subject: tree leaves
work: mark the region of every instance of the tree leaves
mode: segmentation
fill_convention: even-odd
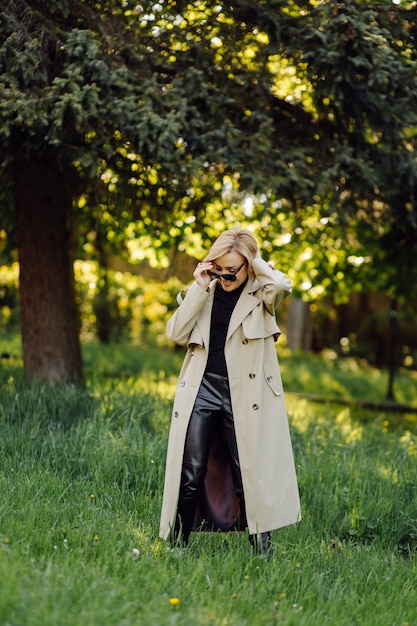
[[[208,3],[180,2],[159,3],[104,0],[94,3],[54,0],[47,5],[34,0],[14,0],[0,10],[0,157],[3,163],[11,162],[16,141],[37,158],[49,143],[64,168],[74,168],[83,181],[85,197],[107,203],[113,219],[126,223],[142,215],[142,207],[159,229],[175,206],[193,216],[210,196],[221,193],[222,181],[228,176],[242,191],[275,199],[298,224],[321,206],[322,217],[335,216],[334,224],[346,235],[353,228],[355,240],[365,232],[381,245],[398,247],[397,263],[408,263],[416,236],[416,172],[415,143],[417,83],[416,51],[413,39],[413,8],[353,1],[321,3],[243,0]]]

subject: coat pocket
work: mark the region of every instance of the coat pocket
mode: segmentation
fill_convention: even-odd
[[[263,367],[265,380],[267,384],[273,392],[275,396],[281,396],[281,390],[278,378],[271,365],[269,361],[263,362]]]

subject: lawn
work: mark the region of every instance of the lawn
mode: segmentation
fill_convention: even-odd
[[[170,408],[182,353],[123,346],[83,346],[88,388],[23,386],[18,348],[13,344],[10,359],[1,359],[0,381],[0,626],[183,626],[332,625],[401,626],[417,624],[417,434],[413,415],[375,412],[333,404],[315,404],[290,393],[286,394],[304,517],[299,524],[273,532],[273,556],[253,555],[246,534],[194,534],[187,551],[174,550],[157,536]],[[311,392],[330,397],[384,399],[386,375],[361,362],[283,353],[281,358],[284,383],[289,392]],[[401,372],[396,387],[400,401],[417,406],[417,383],[411,372]]]

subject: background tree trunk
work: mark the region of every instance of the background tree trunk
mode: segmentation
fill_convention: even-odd
[[[309,303],[292,296],[290,300],[288,318],[286,331],[287,333],[287,344],[290,350],[295,351],[299,350],[308,351],[312,349],[312,322]]]
[[[389,349],[388,370],[389,376],[388,380],[387,397],[388,400],[395,401],[394,383],[397,369],[397,358],[399,350],[399,339],[398,316],[398,302],[397,298],[392,298],[390,305],[390,314],[389,337]]]
[[[16,155],[14,166],[15,203],[19,249],[21,325],[25,375],[47,381],[79,383],[83,381],[78,318],[74,287],[73,265],[70,255],[70,233],[68,217],[70,213],[73,194],[71,187],[71,167],[65,171],[59,167],[56,155],[21,155]]]

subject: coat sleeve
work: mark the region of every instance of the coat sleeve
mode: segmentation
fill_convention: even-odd
[[[168,322],[167,327],[167,334],[173,341],[179,345],[187,345],[189,338],[201,311],[206,302],[211,296],[210,292],[204,289],[195,282],[187,289],[184,299]]]
[[[267,310],[274,316],[279,305],[284,298],[290,295],[292,288],[290,280],[279,270],[272,268],[267,262],[260,258],[255,258],[252,262],[252,267],[257,279],[261,285],[262,291],[262,299]]]

